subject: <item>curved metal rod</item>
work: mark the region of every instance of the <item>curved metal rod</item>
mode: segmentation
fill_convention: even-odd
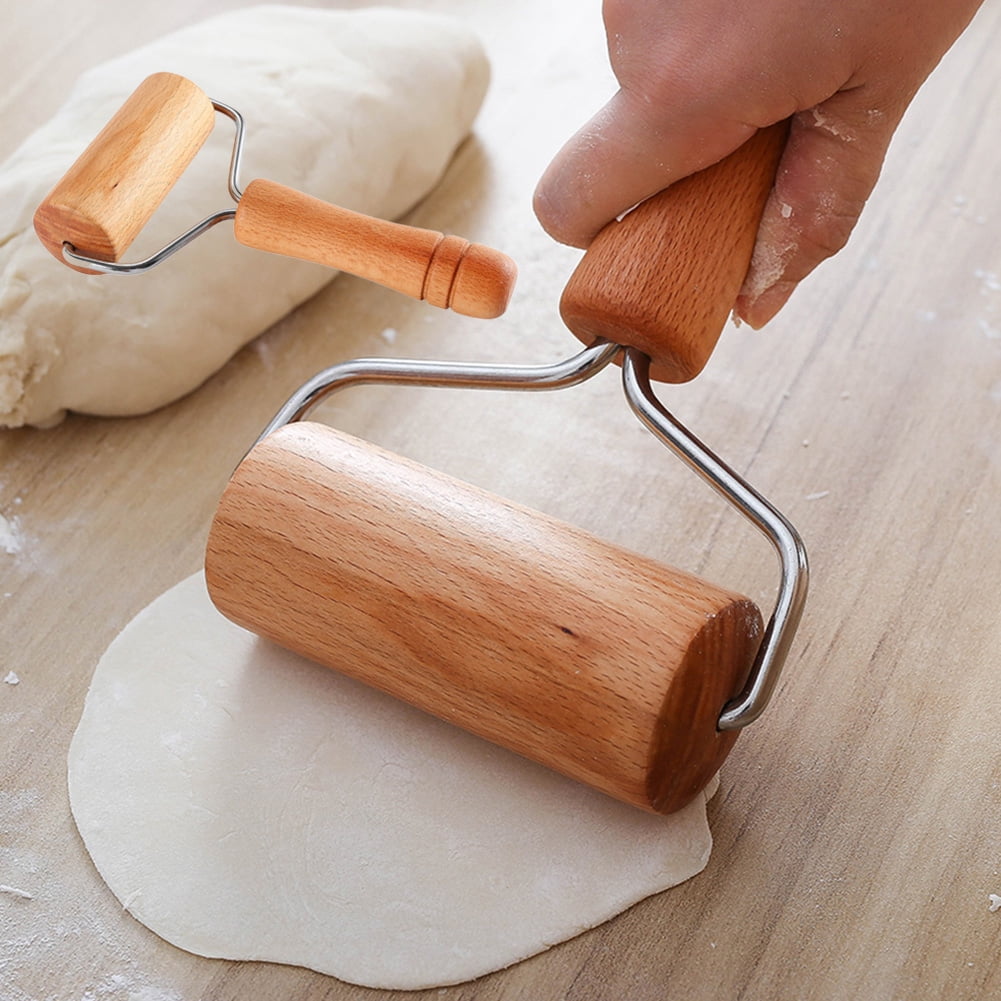
[[[241,167],[245,128],[243,116],[238,110],[225,103],[213,100],[212,104],[214,109],[232,120],[235,128],[234,139],[231,155],[228,179],[228,190],[234,201],[238,203],[241,199],[243,193],[238,183],[238,176]]]
[[[70,243],[63,243],[63,257],[69,263],[103,273],[109,273],[121,275],[131,275],[143,273],[159,264],[218,223],[235,217],[236,213],[235,209],[227,209],[215,213],[207,217],[167,245],[142,261],[131,263],[108,262],[77,254]]]
[[[235,217],[236,209],[224,209],[208,216],[165,246],[142,261],[131,263],[124,263],[105,261],[78,254],[73,246],[67,242],[62,245],[63,257],[70,264],[101,273],[124,275],[141,274],[161,263],[218,223]],[[243,195],[238,183],[238,175],[241,163],[244,137],[244,121],[242,115],[231,106],[212,100],[213,109],[234,121],[235,133],[228,174],[228,191],[237,204]]]
[[[802,612],[808,585],[808,563],[804,544],[797,531],[782,514],[677,421],[654,396],[649,379],[649,358],[633,348],[627,348],[623,364],[623,388],[633,411],[646,427],[747,518],[769,539],[778,554],[781,565],[781,580],[775,608],[769,621],[743,691],[724,706],[718,722],[719,730],[736,730],[756,720],[764,710],[774,690]]]
[[[279,411],[258,438],[258,442],[283,425],[303,419],[308,412],[333,392],[354,385],[387,383],[441,387],[507,390],[555,390],[579,384],[601,371],[622,349],[618,345],[603,341],[598,341],[574,356],[553,364],[536,366],[514,366],[458,362],[368,358],[343,362],[321,372],[300,387]]]
[[[782,575],[776,606],[767,625],[743,692],[724,706],[717,724],[721,730],[739,729],[759,718],[769,701],[801,615],[807,589],[808,569],[804,543],[787,519],[671,416],[653,394],[649,379],[649,358],[634,349],[626,348],[623,363],[623,388],[631,407],[642,423],[766,535],[780,556]],[[255,445],[282,426],[304,419],[313,408],[335,391],[356,385],[381,384],[508,390],[553,390],[580,384],[599,372],[624,350],[621,346],[600,340],[569,359],[543,366],[517,366],[370,358],[347,361],[324,370],[302,385],[289,399],[260,434]]]

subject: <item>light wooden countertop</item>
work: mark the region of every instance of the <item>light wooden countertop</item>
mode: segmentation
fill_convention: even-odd
[[[990,912],[988,894],[1001,894],[1001,207],[998,166],[1001,149],[1001,5],[990,1],[920,94],[895,139],[880,186],[848,248],[809,280],[765,332],[731,328],[703,376],[661,395],[685,422],[782,508],[807,539],[814,575],[806,617],[772,709],[736,745],[709,813],[716,843],[708,869],[682,887],[645,901],[604,926],[477,983],[412,996],[458,999],[663,999],[984,999],[1001,996],[1001,912]],[[12,553],[0,548],[0,676],[15,670],[19,685],[0,684],[0,883],[30,890],[32,901],[0,895],[0,998],[162,1001],[263,997],[362,1001],[395,995],[353,987],[301,969],[200,959],[168,946],[122,911],[91,865],[70,818],[64,759],[94,665],[108,643],[139,609],[200,564],[207,526],[229,471],[269,417],[300,382],[336,359],[376,354],[544,363],[569,355],[578,344],[560,325],[555,304],[577,255],[545,238],[530,212],[531,189],[556,147],[611,91],[597,1],[414,0],[397,5],[448,10],[477,27],[495,65],[493,86],[473,137],[411,221],[495,244],[518,259],[522,276],[509,314],[490,324],[444,315],[344,276],[260,339],[193,395],[152,415],[123,421],[72,417],[53,430],[0,431],[0,512],[17,530]],[[609,372],[593,383],[552,396],[377,390],[347,394],[324,412],[338,426],[770,603],[776,570],[768,546],[634,423]],[[237,4],[224,0],[136,6],[120,0],[45,1],[6,10],[0,44],[0,158],[52,112],[80,70],[181,24]]]

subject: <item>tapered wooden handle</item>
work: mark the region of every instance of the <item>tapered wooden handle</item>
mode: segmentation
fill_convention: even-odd
[[[506,309],[516,277],[516,265],[505,253],[455,237],[367,216],[328,203],[272,181],[255,179],[247,187],[236,211],[235,237],[246,246],[314,262],[356,275],[429,303],[473,317],[496,318]]]
[[[63,243],[69,243],[79,254],[112,263],[119,260],[207,139],[214,125],[214,110],[210,98],[187,78],[172,73],[156,73],[143,81],[52,190],[35,212],[34,225],[38,236],[49,251],[63,262]],[[75,267],[79,272],[94,273],[87,268]]]
[[[304,423],[284,426],[257,445],[241,463],[222,497],[209,535],[205,565],[209,594],[226,617],[296,652],[341,671],[631,804],[666,814],[688,802],[713,776],[737,736],[716,731],[719,710],[742,687],[760,637],[761,617],[753,602],[321,425]]]
[[[641,204],[619,221],[610,222],[593,240],[563,292],[560,310],[566,326],[586,344],[599,337],[640,349],[652,358],[651,377],[666,382],[685,382],[699,373],[710,356],[733,307],[748,268],[763,207],[771,189],[787,133],[787,122],[761,130],[726,159],[673,185]]]

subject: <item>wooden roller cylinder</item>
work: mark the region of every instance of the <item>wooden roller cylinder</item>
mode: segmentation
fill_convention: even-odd
[[[46,248],[63,263],[63,243],[68,243],[80,254],[101,261],[116,262],[129,247],[212,132],[215,112],[210,98],[190,80],[176,74],[157,73],[146,78],[80,156],[36,210],[34,218],[35,231]],[[87,274],[93,270],[68,265]]]
[[[506,311],[517,273],[514,261],[498,250],[454,236],[371,217],[329,203],[277,183],[258,179],[249,183],[240,201],[234,222],[236,239],[249,247],[310,261],[355,275],[443,308],[477,318],[494,318]]]
[[[586,344],[599,337],[639,349],[651,358],[651,378],[671,383],[687,382],[700,372],[713,351],[747,273],[763,208],[773,185],[789,125],[782,123],[759,131],[728,158],[667,188],[599,231],[571,277],[561,299],[560,312],[568,328]]]
[[[255,447],[238,468],[222,497],[207,541],[206,578],[214,604],[230,619],[300,654],[345,673],[628,803],[656,812],[669,813],[691,800],[716,772],[737,736],[715,727],[722,706],[741,689],[760,639],[763,623],[752,601],[316,423],[283,426]]]

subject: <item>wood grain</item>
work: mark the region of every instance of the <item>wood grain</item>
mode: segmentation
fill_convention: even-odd
[[[145,79],[77,159],[35,212],[34,223],[38,236],[49,251],[63,263],[62,248],[66,242],[84,256],[111,262],[119,261],[207,139],[213,128],[215,113],[210,99],[197,85],[177,74],[158,72]],[[85,268],[66,265],[84,273],[96,273]]]
[[[235,212],[234,229],[236,238],[246,246],[313,262],[361,277],[438,307],[476,318],[491,319],[500,316],[506,309],[514,287],[516,267],[510,257],[497,250],[455,236],[375,218],[334,205],[272,181],[256,179],[248,184]]]
[[[599,540],[594,536],[322,425],[309,422],[282,427],[252,449],[227,485],[211,527],[206,552],[206,582],[215,605],[232,620],[288,648],[639,808],[667,814],[688,804],[718,771],[738,735],[716,729],[723,706],[742,690],[764,627],[751,600]]]
[[[702,372],[731,313],[749,265],[760,218],[772,186],[789,127],[784,122],[756,132],[744,145],[720,162],[682,180],[640,204],[620,220],[612,220],[595,237],[566,285],[560,301],[560,314],[570,330],[587,345],[599,337],[639,349],[651,358],[651,378],[672,383],[685,382]]]
[[[505,317],[483,326],[342,276],[187,399],[148,417],[119,421],[71,418],[51,431],[5,431],[0,438],[0,513],[10,528],[0,554],[0,883],[29,891],[31,901],[0,895],[0,994],[12,998],[204,1001],[283,996],[309,1001],[659,1001],[673,996],[698,1001],[854,1001],[858,998],[990,1001],[1001,982],[1001,912],[990,912],[988,894],[1001,892],[1001,686],[998,679],[1001,458],[1001,191],[996,180],[1001,140],[1001,6],[988,4],[918,97],[896,135],[881,181],[848,248],[808,280],[765,331],[728,330],[699,379],[663,392],[678,416],[785,511],[807,539],[813,572],[807,615],[772,705],[730,753],[710,815],[715,853],[700,876],[551,951],[469,985],[403,994],[366,990],[295,968],[204,959],[175,950],[125,914],[91,867],[68,813],[65,755],[96,660],[119,629],[148,602],[201,564],[208,525],[233,467],[289,393],[318,370],[343,357],[384,354],[538,362],[566,356],[578,344],[558,320],[556,303],[578,256],[544,238],[530,212],[533,186],[559,144],[613,92],[596,4],[477,1],[400,0],[467,18],[484,38],[493,63],[493,88],[476,131],[438,188],[407,221],[506,248],[522,267],[519,289]],[[318,416],[364,438],[769,604],[775,573],[769,550],[640,430],[625,410],[614,372],[555,396],[363,389],[338,396]],[[136,6],[119,0],[10,5],[0,40],[0,156],[53,110],[80,70],[164,31],[238,4],[233,0]]]

